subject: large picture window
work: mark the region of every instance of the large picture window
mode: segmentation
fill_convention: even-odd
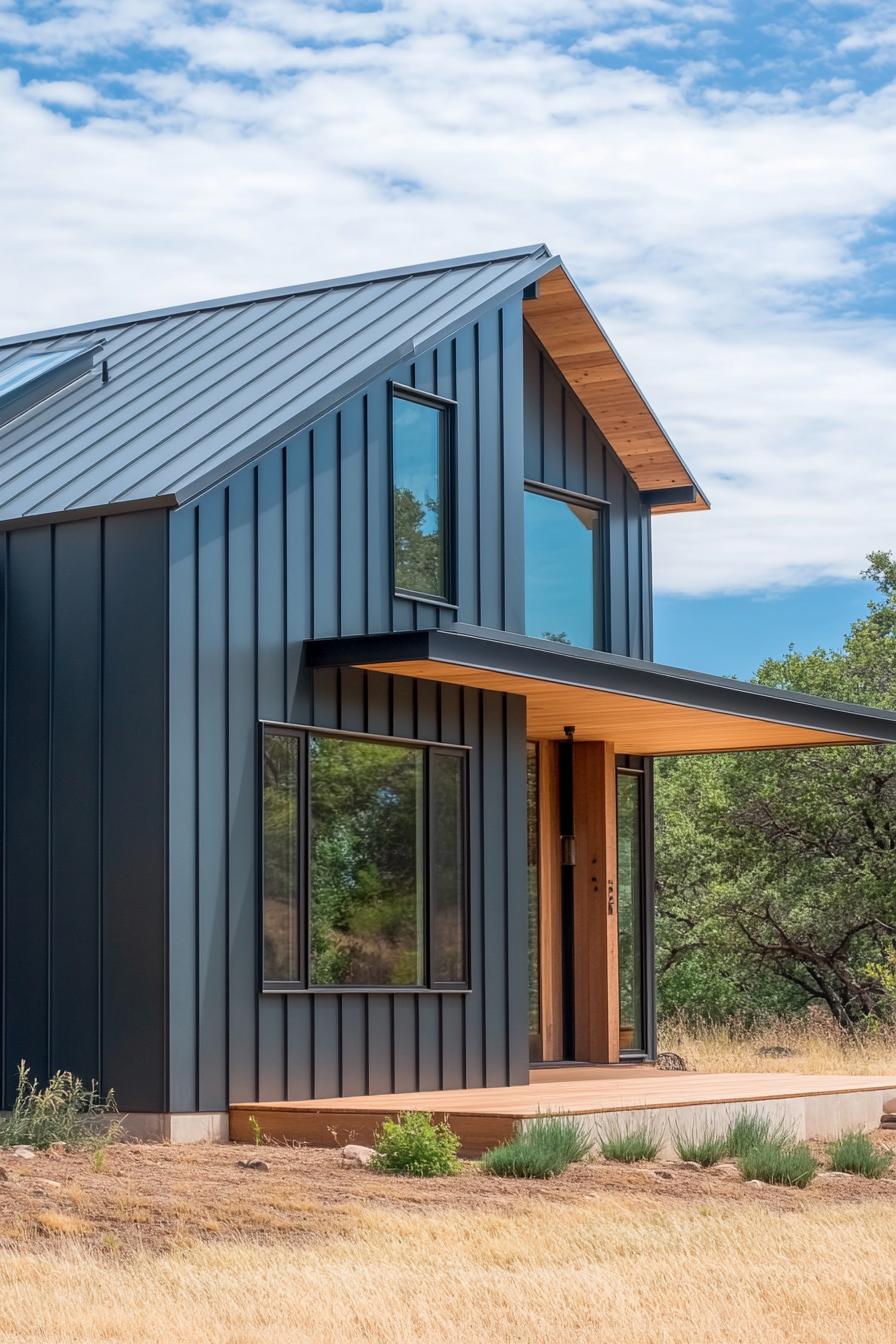
[[[264,725],[262,742],[263,794],[263,980],[266,988],[466,988],[467,979],[467,812],[466,751],[460,748]]]
[[[406,390],[392,390],[392,507],[394,583],[397,593],[453,602],[451,476],[451,418],[452,404]]]
[[[597,502],[563,492],[548,492],[540,487],[528,485],[525,494],[524,529],[525,581],[525,630],[527,635],[584,648],[601,648],[603,643],[603,555],[602,510]]]

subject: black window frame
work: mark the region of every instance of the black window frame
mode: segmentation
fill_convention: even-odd
[[[292,725],[263,719],[258,723],[257,856],[258,924],[258,978],[262,994],[286,993],[333,994],[372,993],[405,994],[470,993],[471,871],[470,848],[470,765],[471,747],[460,744],[328,728],[309,724]],[[423,975],[419,984],[407,986],[310,983],[310,899],[310,827],[309,736],[329,737],[413,748],[424,752],[424,793],[425,827],[424,882],[422,921]],[[270,735],[299,738],[297,829],[299,883],[297,897],[298,964],[301,976],[295,981],[272,981],[265,978],[264,801],[265,738]],[[437,980],[433,977],[432,862],[433,846],[431,840],[432,817],[431,760],[437,754],[461,760],[462,859],[461,863],[463,918],[463,979],[456,981]]]
[[[594,512],[599,533],[595,550],[599,560],[599,574],[595,576],[593,587],[593,642],[591,647],[596,651],[605,652],[609,650],[609,612],[610,598],[609,575],[609,500],[570,490],[527,478],[524,482],[524,493],[537,494],[569,504],[587,508]],[[525,588],[527,559],[524,540],[523,552],[524,622],[525,626]],[[540,638],[527,633],[529,638]],[[548,645],[553,641],[543,640]]]
[[[390,575],[392,591],[395,598],[457,610],[457,553],[456,530],[457,470],[457,401],[390,380],[388,402],[389,520]],[[394,490],[395,486],[394,455],[394,403],[396,399],[410,401],[436,409],[441,413],[440,454],[440,482],[444,497],[440,502],[440,519],[442,527],[442,557],[445,594],[434,594],[402,587],[396,582],[395,527]]]

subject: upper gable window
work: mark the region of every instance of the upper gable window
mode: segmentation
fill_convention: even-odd
[[[453,474],[453,404],[408,389],[392,389],[392,498],[394,586],[398,593],[453,603],[451,482]]]
[[[603,598],[604,580],[602,509],[598,502],[563,491],[551,491],[539,486],[527,485],[525,496],[525,630],[527,635],[584,648],[600,648],[603,644]]]

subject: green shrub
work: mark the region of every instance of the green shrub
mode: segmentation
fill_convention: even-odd
[[[117,1110],[112,1090],[103,1099],[93,1082],[89,1088],[78,1078],[67,1072],[56,1072],[44,1088],[40,1088],[23,1061],[18,1066],[16,1097],[9,1115],[0,1121],[0,1146],[28,1145],[40,1149],[62,1141],[69,1147],[100,1147],[118,1136],[121,1126],[111,1118]]]
[[[562,1174],[570,1164],[583,1160],[591,1152],[592,1140],[583,1123],[574,1117],[569,1116],[542,1114],[524,1126],[516,1125],[513,1139],[485,1153],[481,1161],[482,1169],[492,1175],[507,1177],[532,1178],[545,1178]]]
[[[818,1165],[805,1143],[779,1139],[757,1144],[738,1157],[738,1166],[744,1180],[757,1180],[765,1183],[803,1188],[809,1184],[815,1175]]]
[[[385,1120],[375,1139],[375,1154],[370,1166],[377,1171],[399,1173],[422,1177],[456,1174],[461,1168],[456,1156],[461,1141],[445,1123],[433,1124],[431,1113],[408,1112],[400,1115],[397,1120]]]
[[[684,1162],[696,1162],[702,1167],[711,1167],[728,1155],[729,1147],[728,1134],[696,1129],[688,1130],[674,1130],[672,1136],[672,1140],[675,1151],[680,1160]]]
[[[754,1148],[761,1146],[786,1144],[793,1141],[794,1136],[787,1126],[758,1111],[741,1111],[730,1125],[727,1132],[726,1143],[727,1154],[736,1160],[741,1158]]]
[[[661,1147],[662,1136],[649,1122],[643,1121],[622,1126],[618,1124],[611,1126],[601,1134],[599,1144],[602,1155],[608,1160],[631,1163],[643,1160],[655,1160]]]
[[[893,1153],[876,1148],[864,1132],[857,1130],[844,1133],[828,1145],[827,1151],[830,1164],[832,1170],[860,1175],[870,1179],[881,1179],[890,1169],[893,1162]]]

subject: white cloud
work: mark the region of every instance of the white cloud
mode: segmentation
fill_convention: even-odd
[[[544,239],[567,259],[713,502],[713,513],[657,520],[656,587],[690,593],[855,575],[868,549],[890,543],[896,506],[896,329],[882,318],[857,318],[886,255],[886,219],[896,205],[896,85],[865,94],[839,76],[733,94],[724,85],[693,34],[731,19],[728,6],[652,0],[491,0],[389,0],[377,11],[269,0],[216,7],[214,22],[196,23],[179,0],[80,0],[37,25],[0,7],[0,38],[53,69],[53,78],[22,82],[11,69],[0,75],[3,252],[0,256],[0,328],[7,332],[318,277]],[[601,65],[596,48],[615,33],[649,28],[666,44],[689,32],[677,75]],[[100,74],[87,81],[76,55],[104,51]],[[831,294],[849,301],[854,314],[836,321],[826,303]],[[76,127],[59,109],[78,110]]]
[[[577,50],[584,52],[602,52],[616,54],[638,46],[651,46],[665,48],[674,48],[680,45],[684,36],[682,28],[672,24],[650,24],[641,26],[621,27],[595,34],[580,44]]]
[[[42,81],[32,80],[23,89],[24,95],[36,101],[76,110],[82,110],[96,107],[101,100],[97,89],[89,84],[76,81]]]

